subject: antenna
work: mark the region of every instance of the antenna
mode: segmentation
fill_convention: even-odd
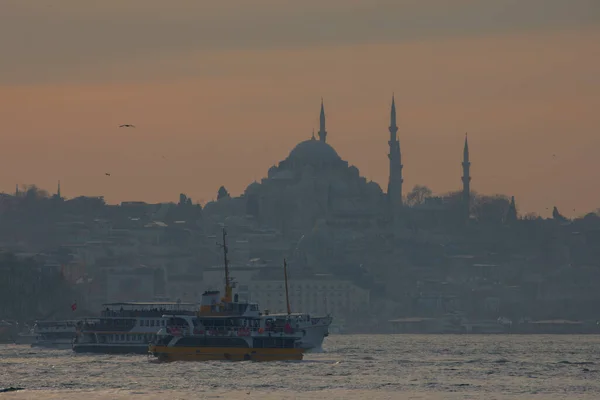
[[[224,226],[222,236],[223,242],[222,244],[216,243],[223,248],[224,265],[225,271],[225,294],[222,301],[227,302],[232,302],[232,291],[231,280],[229,274],[229,262],[227,257],[228,251],[228,247],[226,242],[226,238],[227,234]]]
[[[285,289],[286,301],[287,311],[288,317],[291,313],[291,310],[289,300],[288,286],[287,269],[287,263],[285,257],[284,259],[284,264],[283,262],[284,268],[284,273]]]

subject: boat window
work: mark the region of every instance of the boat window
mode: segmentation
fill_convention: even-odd
[[[153,327],[154,325],[154,320],[151,320],[150,325],[151,326]]]

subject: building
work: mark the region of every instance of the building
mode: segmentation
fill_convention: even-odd
[[[331,278],[320,279],[316,277],[312,279],[295,280],[288,285],[290,305],[292,312],[305,312],[317,315],[330,314],[334,316],[349,319],[353,315],[365,313],[369,309],[370,297],[369,291],[358,287],[350,281]],[[240,285],[239,290],[247,289],[247,295],[250,300],[260,303],[261,308],[274,312],[286,312],[285,289],[285,280],[254,280],[248,283],[247,288]]]
[[[294,147],[286,158],[269,169],[267,177],[248,186],[244,193],[246,213],[255,217],[260,224],[274,227],[287,235],[312,229],[318,220],[339,216],[352,219],[368,217],[372,218],[385,212],[385,197],[378,184],[361,177],[358,169],[344,161],[327,141],[326,120],[324,106],[321,102],[320,127],[317,139],[314,135],[309,139],[301,142]]]
[[[348,280],[338,279],[330,275],[313,275],[308,277],[290,280],[288,285],[290,304],[293,312],[305,312],[318,315],[329,313],[339,317],[349,317],[353,314],[367,311],[370,303],[370,294],[369,290],[361,288]],[[285,289],[282,266],[278,265],[256,266],[230,267],[230,273],[236,284],[236,292],[242,300],[248,300],[259,303],[261,309],[271,312],[286,312]],[[203,272],[202,279],[203,290],[223,290],[224,284],[224,274],[222,265],[207,269]]]

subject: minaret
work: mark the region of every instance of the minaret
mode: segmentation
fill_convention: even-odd
[[[15,197],[18,197],[19,195],[19,186],[20,185],[16,184]]]
[[[468,139],[467,134],[465,134],[465,138],[463,154],[463,160],[462,164],[463,172],[462,180],[463,184],[462,198],[467,219],[469,217],[471,197],[470,196],[470,183],[471,179],[470,174],[470,165],[469,156]]]
[[[397,135],[398,128],[396,124],[396,116],[395,99],[393,95],[392,98],[389,132],[390,132],[389,148],[390,150],[388,155],[390,164],[389,169],[388,198],[393,211],[398,207],[402,205],[402,183],[403,185],[402,170],[403,166],[401,160],[400,144]]]
[[[58,199],[61,199],[61,192],[60,179],[58,182],[57,193],[57,195],[56,193]]]
[[[321,97],[320,123],[320,126],[318,134],[321,142],[326,142],[326,135],[327,137],[326,126],[325,114],[324,109],[323,100]]]
[[[509,224],[515,222],[518,218],[515,200],[514,196],[512,196],[506,214],[505,219],[505,223]]]

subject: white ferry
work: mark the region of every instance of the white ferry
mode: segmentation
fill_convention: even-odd
[[[302,337],[297,344],[302,348],[309,351],[316,352],[322,351],[322,345],[325,337],[329,336],[329,328],[332,322],[333,318],[330,316],[313,317],[309,314],[303,313],[277,314],[267,314],[261,315],[267,325],[282,326],[289,322],[293,329],[302,333]]]
[[[77,322],[76,320],[65,320],[61,321],[36,321],[33,330],[34,335],[36,336],[35,340],[31,345],[31,347],[39,347],[59,349],[67,349],[71,348],[74,337],[75,338]]]
[[[147,354],[149,343],[154,340],[159,329],[165,325],[164,315],[195,315],[198,306],[192,303],[170,302],[125,302],[104,304],[103,309],[99,318],[85,319],[80,322],[72,347],[75,352],[114,354]]]

